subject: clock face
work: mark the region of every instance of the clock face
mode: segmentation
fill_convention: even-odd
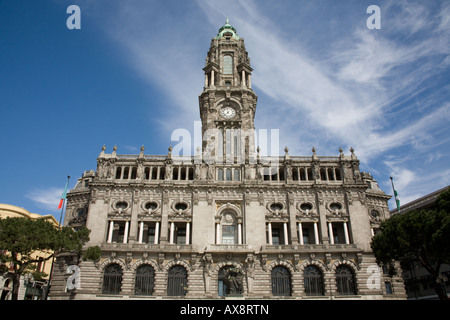
[[[231,107],[225,107],[220,110],[220,114],[223,118],[227,119],[231,119],[236,115],[236,111]]]

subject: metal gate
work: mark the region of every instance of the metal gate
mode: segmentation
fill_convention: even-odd
[[[324,295],[324,289],[322,273],[321,272],[317,267],[311,265],[307,267],[306,267],[304,271],[304,286],[306,295],[312,296],[319,295]]]
[[[109,264],[105,269],[103,279],[103,284],[102,293],[105,294],[119,294],[121,290],[122,278],[122,268],[117,264]]]
[[[143,265],[138,268],[136,272],[135,287],[135,294],[138,295],[152,295],[154,288],[154,283],[155,273],[153,267],[149,265]]]
[[[272,294],[275,296],[290,296],[291,294],[291,278],[290,273],[286,268],[281,266],[277,266],[272,269],[272,275],[271,273],[272,283]]]
[[[185,268],[181,266],[174,266],[169,270],[168,277],[167,292],[168,296],[185,296],[187,291],[187,272]]]
[[[346,266],[342,265],[336,269],[336,272],[337,290],[340,295],[353,295],[357,293],[356,290],[356,285],[354,275],[351,269]]]

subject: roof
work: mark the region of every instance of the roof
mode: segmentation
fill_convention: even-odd
[[[426,195],[410,202],[404,205],[400,206],[400,211],[398,212],[396,208],[390,211],[391,214],[404,213],[414,210],[422,209],[426,209],[434,205],[435,204],[437,199],[442,192],[448,188],[450,188],[450,186],[446,186],[446,187],[440,189]]]
[[[58,221],[55,219],[53,215],[43,215],[35,213],[32,213],[25,209],[24,208],[8,204],[1,204],[0,202],[0,218],[13,217],[24,217],[30,219],[36,219],[34,220],[41,219],[48,220],[57,227],[59,225]]]
[[[216,39],[221,39],[219,38],[225,37],[231,34],[231,38],[236,39],[234,40],[239,40],[240,38],[237,34],[237,32],[235,28],[229,24],[229,22],[228,17],[225,24],[220,28],[216,37]]]

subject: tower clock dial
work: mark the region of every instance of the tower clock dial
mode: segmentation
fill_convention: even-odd
[[[233,119],[236,114],[236,110],[231,107],[223,107],[225,108],[221,108],[220,113],[221,116],[226,119]]]

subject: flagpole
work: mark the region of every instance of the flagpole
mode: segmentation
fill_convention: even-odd
[[[397,207],[397,211],[400,212],[400,209],[398,201],[398,196],[394,186],[393,179],[392,175],[390,178],[393,190],[394,195],[394,199]]]
[[[61,225],[63,213],[65,205],[66,200],[66,196],[64,194],[63,203],[61,209],[60,217],[59,222],[59,229],[61,229]],[[67,177],[66,190],[69,183],[70,177],[70,176]]]

